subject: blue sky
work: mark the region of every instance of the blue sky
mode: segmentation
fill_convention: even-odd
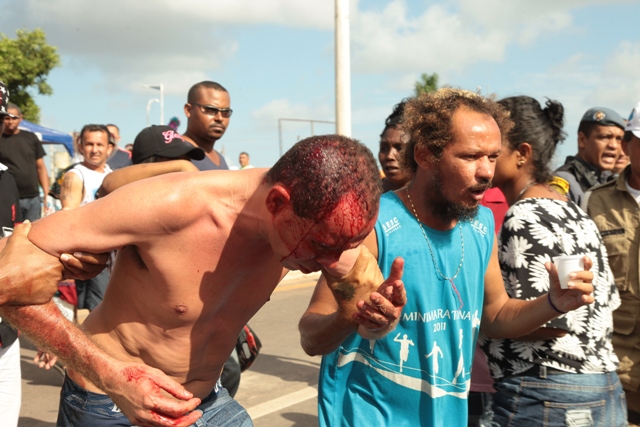
[[[153,0],[96,2],[76,0],[0,0],[0,32],[14,38],[16,29],[42,28],[61,56],[62,64],[49,75],[54,96],[36,98],[42,109],[41,124],[71,133],[87,123],[116,123],[121,127],[122,145],[133,140],[146,123],[146,103],[160,94],[141,85],[163,83],[165,87],[165,121],[176,115],[182,122],[180,132],[187,126],[183,111],[189,86],[204,79],[218,81],[229,90],[234,111],[228,131],[216,145],[234,165],[241,151],[248,151],[255,166],[270,167],[279,155],[278,118],[334,120],[334,1],[317,2],[294,0]],[[412,94],[413,84],[423,72],[438,72],[441,83],[504,96],[526,94],[543,101],[547,97],[561,101],[566,109],[565,131],[570,135],[557,152],[556,164],[576,150],[576,129],[582,113],[592,106],[608,106],[626,117],[640,97],[640,35],[636,30],[640,1],[552,0],[523,1],[487,0],[414,1],[351,0],[352,134],[376,152],[380,131],[394,104]],[[308,124],[283,122],[283,144],[285,149],[312,132]],[[314,133],[333,133],[333,125],[315,124]],[[152,124],[159,122],[159,104],[151,105]]]

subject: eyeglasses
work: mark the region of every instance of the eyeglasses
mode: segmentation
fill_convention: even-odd
[[[203,114],[214,117],[220,113],[223,118],[229,118],[232,114],[233,110],[229,108],[220,108],[213,106],[200,104],[195,102],[190,104],[198,106]]]

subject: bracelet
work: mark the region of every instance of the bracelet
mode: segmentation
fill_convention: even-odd
[[[567,312],[562,311],[557,308],[553,303],[550,296],[550,293],[547,293],[548,301],[549,304],[553,310],[560,314],[566,314]]]

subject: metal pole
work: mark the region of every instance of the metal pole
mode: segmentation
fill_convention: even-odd
[[[160,125],[165,125],[164,118],[164,86],[165,85],[161,84],[159,85],[160,89]]]
[[[346,136],[351,136],[351,108],[350,85],[350,43],[349,20],[349,0],[335,0],[335,58],[336,80],[336,113],[337,133]]]
[[[150,99],[147,104],[146,115],[146,127],[149,127],[150,123],[150,112],[151,104],[155,102],[159,102],[159,100],[157,99]]]
[[[311,136],[314,136],[314,121],[312,120],[310,120],[311,128]]]
[[[281,126],[282,119],[278,119],[279,140],[279,155],[281,158],[283,154],[283,150],[282,131],[282,124]]]

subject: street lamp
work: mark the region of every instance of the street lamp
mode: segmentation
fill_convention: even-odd
[[[160,124],[163,125],[164,123],[164,88],[163,84],[158,84],[160,85],[143,85],[143,87],[146,87],[152,89],[159,90],[160,92],[160,101],[159,99],[160,107]]]
[[[146,127],[149,127],[150,123],[150,111],[151,105],[155,102],[159,103],[161,101],[160,100],[156,98],[157,99],[149,99],[146,109]]]

